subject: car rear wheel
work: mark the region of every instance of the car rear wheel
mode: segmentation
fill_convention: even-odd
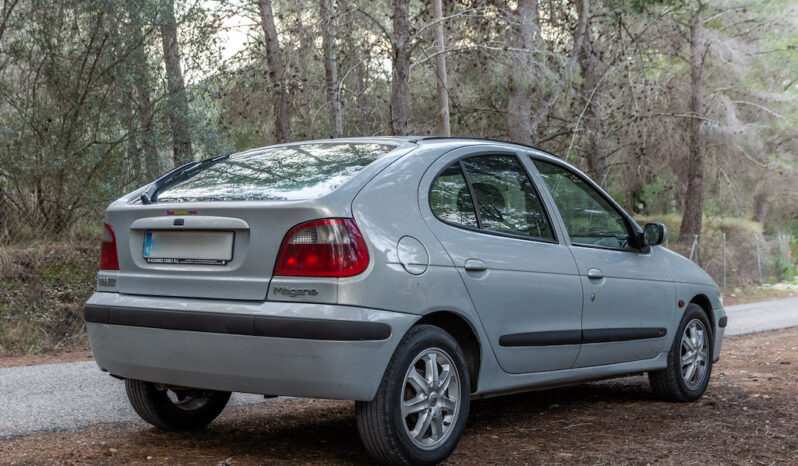
[[[147,382],[137,380],[125,379],[126,390],[130,403],[138,415],[144,420],[157,427],[168,430],[195,430],[205,427],[219,415],[225,407],[231,395],[231,392],[224,392],[205,390],[183,389],[185,390],[172,389]]]
[[[712,328],[706,314],[701,307],[695,304],[689,304],[683,316],[670,351],[668,355],[668,366],[663,370],[649,372],[649,380],[653,390],[659,397],[667,401],[689,402],[697,400],[704,394],[708,385],[712,368]]]
[[[449,456],[456,446],[462,434],[468,417],[470,398],[470,382],[463,352],[454,338],[442,329],[428,325],[420,325],[411,329],[399,345],[385,373],[375,398],[370,402],[356,402],[356,417],[359,433],[366,448],[373,457],[384,464],[437,464]]]

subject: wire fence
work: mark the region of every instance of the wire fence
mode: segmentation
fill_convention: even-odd
[[[789,235],[763,235],[757,233],[751,236],[738,236],[731,237],[725,233],[704,239],[696,235],[688,250],[677,250],[701,267],[721,286],[740,286],[791,281],[795,275],[791,246],[794,239]]]

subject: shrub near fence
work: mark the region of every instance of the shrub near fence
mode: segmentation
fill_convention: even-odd
[[[680,225],[680,219],[678,215],[671,214],[660,216],[640,217],[636,219],[641,225],[650,221],[664,222],[669,231],[669,248],[691,259],[698,264],[720,285],[724,285],[724,250],[725,252],[725,283],[727,287],[754,285],[760,283],[791,281],[795,275],[795,266],[791,252],[791,237],[787,235],[762,235],[761,225],[755,222],[734,218],[725,218],[719,219],[705,218],[702,233],[699,237],[697,243],[681,244],[676,241]]]
[[[96,235],[88,236],[76,235],[68,239],[18,246],[0,246],[0,355],[47,352],[77,344],[85,344],[85,331],[82,315],[82,305],[94,290],[98,265],[100,237]]]

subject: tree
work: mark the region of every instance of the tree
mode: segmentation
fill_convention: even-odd
[[[264,32],[269,72],[268,73],[272,88],[275,124],[275,136],[278,142],[286,142],[291,140],[291,131],[289,107],[290,102],[284,72],[282,53],[274,21],[271,0],[258,0],[262,28]]]
[[[164,62],[165,64],[169,97],[169,105],[168,112],[171,125],[174,167],[180,166],[192,160],[192,146],[189,128],[189,121],[188,106],[182,69],[180,61],[180,50],[177,35],[177,24],[174,9],[174,0],[164,0],[162,7],[163,16],[160,26],[162,38]]]
[[[435,22],[434,29],[435,43],[437,50],[435,61],[438,112],[437,129],[437,135],[447,137],[451,136],[448,88],[447,87],[447,75],[445,51],[445,43],[443,21],[442,0],[432,0],[433,20]]]
[[[586,26],[581,48],[578,55],[578,59],[582,78],[581,95],[584,107],[584,114],[585,142],[583,150],[586,156],[587,171],[602,187],[606,187],[607,169],[607,153],[603,131],[603,116],[601,112],[601,93],[599,89],[601,78],[598,68],[597,60],[593,47],[593,38],[590,12],[585,10],[589,6],[588,2],[578,1],[579,17],[584,17]]]
[[[392,68],[390,110],[390,126],[392,135],[407,135],[410,93],[409,82],[411,52],[410,23],[409,12],[409,0],[393,0],[393,18]]]
[[[584,37],[589,10],[589,0],[576,0],[579,4],[578,8],[577,23],[572,35],[572,49],[561,71],[555,72],[543,68],[543,61],[537,56],[549,51],[548,55],[555,55],[551,44],[546,45],[540,35],[540,29],[537,0],[519,0],[515,9],[509,9],[503,0],[495,0],[497,7],[508,13],[512,24],[509,43],[513,54],[507,94],[507,114],[508,134],[511,140],[527,144],[536,144],[539,139],[539,129],[562,96],[573,76]],[[532,112],[532,99],[536,89],[540,100],[536,105],[536,110]],[[545,77],[555,75],[554,83],[547,83]]]
[[[338,76],[338,65],[336,55],[336,46],[335,42],[336,28],[336,17],[334,0],[320,0],[320,7],[322,23],[322,31],[323,57],[325,72],[326,91],[330,115],[330,119],[335,137],[343,137],[343,131],[342,108],[340,94],[340,86]]]
[[[4,34],[8,24],[11,15],[13,11],[17,5],[19,0],[3,0],[2,9],[0,12],[0,40],[2,40]]]
[[[697,0],[693,9],[689,24],[690,38],[689,46],[690,86],[690,96],[689,107],[690,117],[688,122],[690,139],[689,146],[687,169],[687,188],[684,200],[682,220],[679,236],[679,241],[684,244],[701,233],[704,199],[704,170],[705,148],[706,142],[703,128],[705,111],[705,85],[704,66],[706,54],[708,50],[704,38],[704,22],[703,13],[705,6],[702,2]]]
[[[537,37],[539,33],[537,0],[519,0],[516,8],[510,11],[515,23],[510,36],[510,46],[519,52],[512,60],[507,93],[507,123],[509,140],[525,144],[532,144],[534,139],[532,124],[532,98],[535,74],[532,58],[532,54],[536,47]]]
[[[129,30],[127,34],[130,40],[131,52],[130,57],[134,86],[138,97],[137,105],[142,151],[144,155],[144,169],[142,174],[149,180],[153,180],[159,175],[160,171],[157,149],[157,142],[154,127],[154,123],[149,61],[147,56],[145,39],[142,33],[142,22],[140,6],[132,2],[127,2]]]

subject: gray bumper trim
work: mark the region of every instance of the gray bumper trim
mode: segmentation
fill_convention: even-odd
[[[150,328],[267,337],[339,341],[352,341],[385,340],[391,336],[391,327],[383,323],[321,319],[280,317],[258,315],[168,310],[87,304],[84,308],[85,322]]]

